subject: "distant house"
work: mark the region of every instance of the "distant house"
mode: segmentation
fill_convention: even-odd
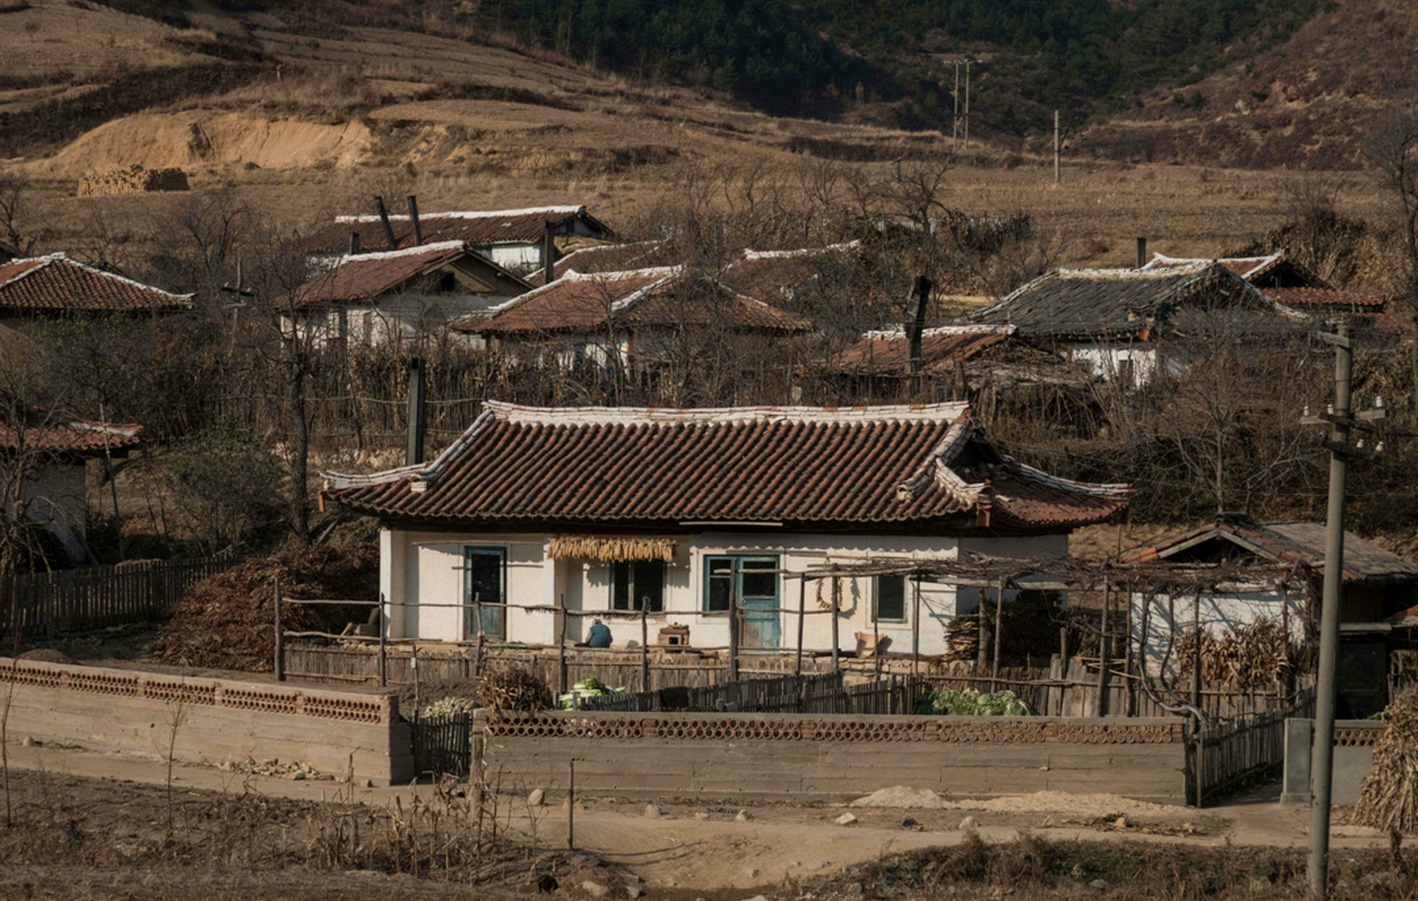
[[[314,268],[325,268],[359,252],[407,249],[420,244],[456,241],[505,268],[523,274],[544,266],[543,253],[545,236],[577,236],[604,239],[614,237],[610,228],[587,212],[585,206],[552,206],[535,208],[489,211],[460,211],[421,213],[416,224],[410,215],[388,215],[389,232],[381,215],[343,215],[316,229],[301,243]]]
[[[723,282],[740,293],[760,299],[768,303],[793,307],[804,299],[826,276],[829,283],[835,280],[830,276],[843,274],[853,263],[853,256],[860,244],[856,241],[834,245],[786,250],[763,251],[748,249],[743,251],[741,257],[727,265],[720,276]]]
[[[702,331],[711,327],[735,333],[775,336],[812,331],[812,322],[731,290],[713,278],[681,266],[582,275],[575,272],[496,307],[489,318],[471,316],[454,322],[449,328],[498,343],[513,354],[551,355],[562,367],[621,365],[628,367],[648,364],[658,358],[688,330]]]
[[[576,249],[556,259],[554,266],[554,278],[559,279],[573,272],[582,275],[650,268],[668,263],[662,256],[668,249],[664,241],[644,241],[618,244],[604,244]],[[539,268],[526,276],[527,283],[535,288],[545,284],[545,268]]]
[[[367,475],[325,474],[326,496],[381,523],[381,582],[389,637],[456,642],[480,635],[538,644],[558,641],[556,606],[578,613],[647,611],[650,641],[671,624],[688,627],[688,645],[719,649],[729,644],[730,609],[742,609],[738,638],[744,649],[794,647],[801,620],[794,609],[821,610],[820,598],[793,576],[806,570],[870,559],[956,559],[970,552],[1007,557],[1063,557],[1073,528],[1117,516],[1127,505],[1126,487],[1072,482],[1024,466],[999,452],[964,403],[842,408],[758,407],[705,409],[537,408],[490,401],[470,428],[433,462]],[[941,654],[947,649],[946,626],[961,610],[978,604],[975,591],[927,581],[916,587],[901,575],[841,579],[838,641],[850,651],[858,631],[878,630],[896,651],[910,651],[917,631],[923,654]],[[834,646],[831,617],[801,616],[805,649],[823,651]],[[641,628],[611,619],[615,646],[640,646]],[[567,639],[584,642],[590,618],[568,617]]]
[[[108,457],[121,459],[142,445],[138,425],[99,422],[75,418],[49,410],[32,407],[24,410],[24,422],[0,425],[0,469],[21,465],[26,468],[20,500],[27,518],[51,534],[63,547],[71,562],[77,564],[96,562],[86,542],[88,511],[86,471],[88,461]]]
[[[292,292],[291,305],[298,329],[307,330],[317,342],[341,341],[359,344],[376,344],[438,330],[454,319],[483,313],[530,289],[523,279],[455,240],[394,251],[350,256]]]
[[[1277,325],[1289,328],[1311,321],[1308,315],[1276,301],[1220,263],[1206,262],[1153,269],[1056,270],[1030,281],[1000,301],[971,315],[971,322],[1013,326],[1018,339],[1059,352],[1099,376],[1128,386],[1145,384],[1152,378],[1159,363],[1155,344],[1190,317],[1226,318],[1229,327],[1262,335]]]
[[[1287,627],[1294,643],[1302,643],[1320,614],[1316,606],[1325,563],[1326,528],[1323,522],[1292,521],[1260,523],[1243,514],[1222,514],[1211,524],[1173,537],[1134,553],[1127,562],[1213,563],[1240,562],[1291,567],[1299,586],[1287,586],[1274,579],[1232,586],[1232,591],[1206,593],[1199,597],[1133,595],[1130,619],[1133,645],[1152,670],[1175,666],[1175,651],[1168,658],[1175,636],[1192,628],[1194,617],[1202,628],[1216,635],[1267,618]],[[1418,602],[1418,565],[1346,531],[1340,619],[1342,638],[1339,695],[1342,718],[1365,718],[1381,710],[1387,703],[1388,650],[1394,621]],[[1402,647],[1408,647],[1408,627],[1404,627]]]
[[[193,309],[193,295],[171,293],[146,284],[72,260],[63,253],[54,253],[46,256],[16,259],[0,264],[0,318],[13,325],[20,321],[67,316],[149,316],[182,312]]]
[[[1169,257],[1156,253],[1143,268],[1144,272],[1174,270],[1214,262],[1225,267],[1275,300],[1289,307],[1318,317],[1357,314],[1361,320],[1381,328],[1394,326],[1383,319],[1387,304],[1384,296],[1338,288],[1296,261],[1284,250],[1268,255],[1249,257],[1221,258],[1214,260]]]

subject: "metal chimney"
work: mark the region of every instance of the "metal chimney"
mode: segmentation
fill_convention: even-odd
[[[1136,268],[1141,269],[1145,267],[1147,263],[1147,240],[1144,236],[1136,238]]]
[[[922,340],[925,324],[929,298],[932,285],[929,279],[924,276],[918,276],[915,280],[908,298],[905,320],[903,326],[908,344],[906,364],[907,373],[911,375],[919,374],[922,367]]]
[[[548,221],[545,225],[542,250],[542,264],[544,272],[543,284],[549,284],[555,280],[555,269],[556,251],[553,233],[553,224]]]
[[[422,245],[423,240],[416,196],[414,195],[408,195],[407,200],[414,238],[414,244],[417,246]]]
[[[376,203],[378,214],[381,220],[388,243],[389,249],[396,249],[397,244],[388,213],[383,200],[382,196],[376,195],[374,199]]]
[[[426,432],[425,379],[426,361],[421,358],[411,358],[408,366],[407,419],[408,425],[407,434],[406,465],[416,465],[424,462],[424,443]]]

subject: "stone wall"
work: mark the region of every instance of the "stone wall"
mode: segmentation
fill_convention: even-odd
[[[245,760],[299,762],[327,775],[347,775],[352,767],[355,778],[383,785],[408,781],[414,776],[409,727],[399,716],[397,697],[377,691],[312,689],[281,683],[250,682],[20,660],[0,657],[0,685],[14,677],[14,692],[8,725],[10,736],[164,758],[176,724],[175,759],[212,765]]]
[[[1383,722],[1370,720],[1338,720],[1335,724],[1331,794],[1333,804],[1354,804],[1358,800],[1363,783],[1372,769],[1373,751],[1385,728]],[[1311,718],[1294,718],[1286,721],[1285,751],[1281,804],[1309,805],[1311,801],[1311,762],[1314,722]]]
[[[566,789],[570,762],[574,759],[577,791],[686,796],[787,795],[832,798],[855,797],[898,784],[955,795],[1001,795],[1050,790],[1083,793],[1103,792],[1165,803],[1186,804],[1186,747],[1181,718],[1105,719],[815,715],[807,714],[579,713],[483,714],[476,719],[490,771],[509,787]]]
[[[86,196],[171,191],[185,191],[190,189],[186,173],[179,168],[147,169],[137,164],[127,169],[121,169],[87,175],[80,179],[77,196]]]

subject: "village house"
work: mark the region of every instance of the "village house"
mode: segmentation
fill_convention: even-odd
[[[1159,360],[1157,342],[1176,333],[1177,325],[1190,320],[1196,332],[1221,326],[1239,336],[1262,336],[1280,330],[1293,330],[1312,321],[1307,314],[1281,304],[1219,263],[1206,262],[1153,269],[1054,270],[1025,284],[1000,301],[968,317],[973,323],[1012,326],[1017,339],[1059,353],[1095,375],[1129,388],[1145,385],[1156,375]],[[1183,360],[1173,358],[1167,365],[1185,365]]]
[[[452,642],[483,635],[537,645],[557,642],[555,607],[577,612],[645,610],[652,643],[665,626],[687,626],[690,647],[725,647],[729,642],[729,611],[736,603],[742,612],[742,648],[794,648],[801,618],[804,648],[821,651],[832,647],[831,614],[798,617],[795,609],[823,610],[825,601],[792,575],[812,568],[877,559],[954,559],[970,551],[997,556],[1063,557],[1073,528],[1117,516],[1126,506],[1126,486],[1069,482],[1020,464],[998,451],[965,404],[841,408],[765,407],[707,409],[536,408],[489,401],[474,424],[433,462],[367,475],[325,474],[325,497],[381,521],[381,581],[389,637]],[[946,623],[979,603],[974,590],[927,582],[909,586],[904,576],[842,578],[838,636],[844,651],[855,647],[854,632],[878,630],[893,651],[910,651],[915,636],[924,655],[946,651]],[[615,647],[640,645],[640,625],[611,620]],[[585,641],[590,618],[568,616],[568,640]]]
[[[1230,590],[1192,595],[1132,595],[1130,620],[1134,650],[1152,671],[1176,669],[1175,638],[1197,626],[1216,636],[1266,618],[1282,626],[1297,646],[1304,642],[1318,616],[1317,606],[1324,569],[1326,530],[1324,522],[1291,521],[1260,523],[1241,513],[1225,513],[1212,524],[1171,537],[1131,555],[1125,562],[1240,563],[1289,569],[1288,578],[1275,574],[1230,586]],[[1402,625],[1410,609],[1418,604],[1418,565],[1352,533],[1346,531],[1341,606],[1340,718],[1355,719],[1371,716],[1388,704],[1389,651],[1412,647],[1410,631],[1417,623]]]
[[[726,265],[719,277],[723,282],[740,293],[802,312],[810,312],[814,306],[814,293],[831,290],[850,276],[859,242],[854,241],[827,246],[767,251],[745,249],[739,257]]]
[[[0,265],[0,320],[13,327],[20,327],[23,322],[69,316],[148,316],[182,312],[193,309],[193,295],[172,293],[74,260],[60,252],[40,257],[15,259]]]
[[[529,290],[525,280],[455,240],[392,251],[352,255],[293,291],[284,320],[285,328],[293,328],[320,344],[339,342],[368,345],[434,333],[455,318],[483,316],[498,305]]]
[[[574,272],[581,275],[596,274],[650,268],[669,264],[669,260],[664,258],[670,247],[663,241],[642,241],[638,242],[601,244],[574,249],[554,260],[553,280],[559,279]],[[535,288],[547,284],[545,267],[538,269],[526,276],[527,283]]]
[[[711,277],[680,265],[618,272],[583,274],[574,272],[494,308],[490,317],[464,317],[449,326],[456,332],[479,335],[515,358],[529,357],[553,361],[563,369],[590,367],[652,368],[691,330],[698,333],[717,328],[738,335],[778,336],[811,331],[810,321],[736,292]]]
[[[414,204],[409,214],[342,215],[316,229],[301,242],[313,270],[326,269],[356,252],[406,249],[423,244],[456,241],[505,268],[523,275],[548,264],[545,253],[549,244],[555,256],[554,239],[578,237],[606,240],[614,236],[610,228],[587,212],[585,206],[573,205],[490,211],[459,211],[418,213]]]
[[[142,446],[139,425],[86,420],[35,407],[22,408],[22,421],[0,423],[0,467],[14,473],[14,467],[24,468],[18,496],[6,498],[11,507],[23,507],[23,516],[50,534],[62,547],[72,565],[98,563],[86,542],[88,518],[87,475],[89,461],[120,459]]]

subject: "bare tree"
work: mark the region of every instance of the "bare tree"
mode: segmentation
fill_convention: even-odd
[[[1380,120],[1371,133],[1365,147],[1366,156],[1377,171],[1393,202],[1402,224],[1403,249],[1406,265],[1402,302],[1407,308],[1415,330],[1418,330],[1418,108],[1409,107],[1395,110]],[[1410,387],[1414,408],[1418,411],[1418,341],[1410,341],[1412,381]]]
[[[16,253],[22,256],[30,256],[33,252],[37,239],[33,236],[27,236],[21,231],[20,220],[23,215],[28,184],[22,176],[12,173],[0,172],[0,238],[12,246]]]

